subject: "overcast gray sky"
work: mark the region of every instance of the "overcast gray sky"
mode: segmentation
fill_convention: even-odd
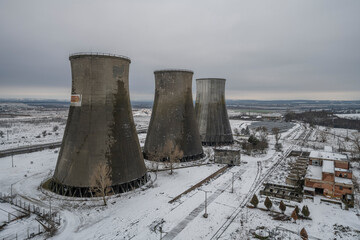
[[[106,52],[128,56],[132,59],[130,70],[130,94],[132,100],[152,100],[154,89],[154,70],[169,68],[186,68],[194,71],[193,85],[195,93],[195,78],[216,77],[226,78],[226,99],[329,99],[360,100],[360,0],[280,0],[188,1],[155,0],[103,1],[74,1],[0,0],[0,98],[13,97],[23,97],[69,99],[71,88],[71,75],[68,54],[75,52]]]

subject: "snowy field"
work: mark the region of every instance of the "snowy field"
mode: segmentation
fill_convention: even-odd
[[[334,114],[337,116],[341,118],[350,119],[360,119],[360,113],[355,113],[357,114]]]
[[[355,208],[345,210],[339,205],[321,202],[321,198],[316,196],[314,200],[306,199],[301,203],[286,201],[287,209],[285,213],[289,217],[295,205],[309,207],[311,220],[300,219],[295,223],[289,220],[276,220],[272,213],[259,209],[248,208],[249,201],[254,193],[258,195],[260,202],[259,207],[264,209],[263,200],[259,193],[264,183],[273,180],[280,184],[285,178],[276,177],[279,169],[287,168],[284,154],[292,150],[305,150],[318,149],[331,145],[336,152],[339,147],[339,140],[345,149],[351,150],[351,143],[343,140],[354,132],[344,129],[328,129],[321,127],[311,129],[307,126],[298,123],[280,134],[284,152],[276,152],[274,148],[275,140],[273,135],[268,136],[270,146],[267,153],[252,156],[241,155],[241,166],[229,168],[222,174],[199,188],[192,191],[173,203],[167,203],[173,198],[218,170],[225,165],[212,163],[212,148],[206,148],[207,157],[195,164],[207,164],[199,166],[182,165],[186,168],[176,169],[172,176],[168,171],[160,171],[157,177],[151,172],[152,181],[140,189],[120,195],[108,197],[108,206],[103,207],[101,199],[88,199],[84,200],[64,198],[40,189],[39,184],[51,176],[56,164],[59,149],[46,150],[32,153],[0,158],[0,195],[10,194],[11,189],[17,200],[35,205],[42,209],[50,210],[50,195],[52,209],[60,218],[61,225],[52,239],[160,239],[160,235],[165,239],[252,239],[252,232],[261,227],[273,231],[278,239],[300,239],[298,233],[304,226],[311,239],[360,239],[360,230],[359,191],[355,192],[357,200]],[[29,110],[25,114],[30,116],[0,119],[0,130],[10,132],[8,141],[5,135],[1,140],[0,150],[22,145],[57,141],[61,141],[66,121],[67,111],[46,111]],[[28,233],[37,232],[39,226],[33,214],[29,217],[14,221],[0,229],[0,239],[15,239],[16,233],[20,240],[26,238]],[[151,109],[134,109],[134,118],[138,129],[146,128],[150,120]],[[11,205],[0,202],[0,226],[7,221],[8,212],[17,213]],[[251,121],[231,120],[232,129],[240,129],[250,125]],[[360,164],[353,164],[354,179],[360,179]],[[208,218],[203,218],[205,190],[207,194],[208,204],[207,208]],[[138,138],[143,146],[146,137],[146,133],[141,133]],[[278,211],[278,199],[273,199],[273,211]],[[44,235],[34,236],[34,239],[44,239],[50,236]],[[41,136],[44,129],[52,135]],[[326,142],[319,141],[325,134]],[[57,130],[53,132],[53,126],[60,126]],[[243,136],[236,136],[235,139],[240,140]],[[147,167],[151,168],[151,163],[147,162]],[[35,138],[40,134],[41,138]]]

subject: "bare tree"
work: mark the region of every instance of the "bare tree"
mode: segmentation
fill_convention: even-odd
[[[167,163],[170,169],[170,174],[173,174],[173,170],[175,163],[178,163],[183,157],[183,151],[179,149],[179,145],[175,147],[173,141],[169,140],[165,143],[164,150],[164,152],[168,158],[168,162]]]
[[[95,195],[95,196],[99,196],[103,198],[104,205],[107,206],[106,197],[111,191],[111,187],[112,183],[111,176],[111,171],[109,166],[105,163],[101,163],[95,168],[95,172],[91,180],[91,186],[92,184],[91,191],[96,194]]]
[[[352,141],[353,147],[354,155],[358,157],[359,157],[360,153],[360,134],[358,133],[353,133],[350,138],[351,143]]]
[[[322,142],[326,142],[327,140],[327,133],[325,131],[321,131],[320,129],[320,141]]]
[[[275,127],[273,129],[272,127],[272,132],[274,135],[276,143],[275,146],[276,151],[280,151],[281,149],[281,144],[279,144],[279,141],[281,137],[280,130],[279,128]]]
[[[266,141],[267,143],[268,129],[265,127],[264,126],[256,128],[256,132],[260,133],[259,134],[260,141]]]
[[[160,161],[161,161],[165,158],[164,153],[157,150],[156,150],[152,153],[148,154],[148,160],[152,161],[151,162],[151,165],[152,169],[155,174],[155,179],[157,179],[157,174],[159,169]]]
[[[263,153],[267,151],[264,149],[268,148],[268,137],[267,139],[268,133],[268,129],[265,127],[263,126],[261,127],[256,128],[256,132],[258,132],[259,137],[259,141],[258,146],[259,150]]]
[[[272,133],[274,134],[276,143],[277,145],[281,137],[280,130],[279,128],[275,127],[273,128],[272,129]]]

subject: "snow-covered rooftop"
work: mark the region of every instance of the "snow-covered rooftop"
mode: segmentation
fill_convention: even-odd
[[[348,169],[336,168],[335,167],[335,171],[346,172],[350,172],[352,171]]]
[[[348,160],[347,156],[343,154],[335,153],[320,151],[311,151],[309,157],[311,158],[315,158],[331,160],[342,160],[346,161]]]
[[[318,180],[322,180],[322,168],[321,166],[317,166],[309,165],[307,170],[305,178],[308,178]]]
[[[325,160],[323,161],[322,172],[329,173],[334,173],[334,162],[332,161]]]
[[[315,188],[304,186],[304,190],[309,191],[315,191]]]
[[[351,179],[343,178],[339,177],[335,177],[335,183],[339,183],[343,184],[352,185],[353,183]]]

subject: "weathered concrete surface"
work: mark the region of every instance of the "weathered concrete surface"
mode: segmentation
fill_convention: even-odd
[[[146,170],[134,123],[129,96],[129,71],[130,59],[112,56],[94,55],[75,55],[70,57],[72,76],[72,95],[81,95],[81,103],[71,104],[66,127],[53,179],[60,184],[75,187],[92,187],[92,177],[97,166],[101,163],[107,163],[111,170],[112,185],[122,184],[140,178],[146,174]]]
[[[184,156],[183,160],[191,160],[200,157],[203,153],[199,132],[195,117],[195,113],[193,105],[192,90],[192,80],[193,72],[182,70],[165,70],[163,71],[155,71],[155,96],[151,118],[144,148],[144,155],[147,156],[156,152],[163,152],[165,143],[170,140],[183,151]]]
[[[214,145],[229,144],[233,143],[233,137],[231,128],[227,112],[225,100],[225,79],[213,78],[205,78],[201,79],[197,79],[196,82],[197,89],[196,90],[196,99],[195,108],[197,123],[198,123],[201,140],[204,145]]]

